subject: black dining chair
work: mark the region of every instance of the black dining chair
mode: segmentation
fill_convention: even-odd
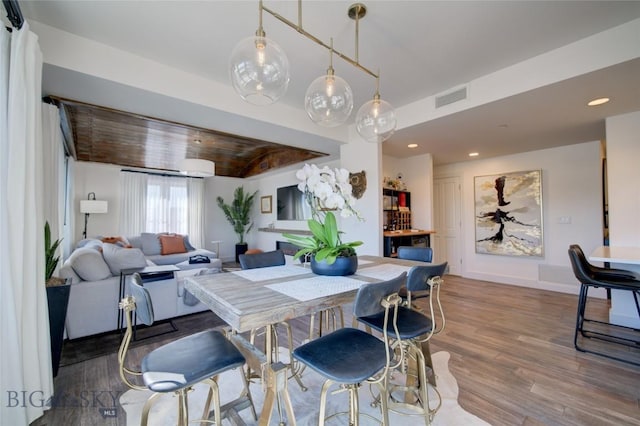
[[[435,408],[430,408],[428,389],[428,375],[433,371],[426,371],[431,362],[427,363],[422,347],[426,343],[435,335],[443,331],[445,326],[445,318],[440,299],[440,289],[443,282],[441,275],[446,270],[447,262],[435,265],[415,266],[408,271],[406,288],[409,296],[407,306],[398,306],[397,311],[397,329],[400,337],[393,344],[404,349],[408,362],[400,365],[399,371],[405,379],[403,384],[394,383],[390,385],[388,406],[390,410],[409,416],[421,415],[425,424],[429,425],[441,405],[441,397],[434,386],[439,401]],[[385,325],[384,317],[378,313],[374,315],[361,316],[356,319],[373,330],[390,334],[394,331],[389,324]],[[429,289],[429,299],[428,310],[424,312],[411,304],[411,292],[425,289]]]
[[[574,274],[581,284],[578,300],[576,322],[574,337],[574,346],[577,350],[636,365],[640,365],[640,359],[636,361],[607,353],[581,345],[579,338],[594,339],[622,345],[640,350],[640,330],[633,328],[601,321],[586,317],[586,312],[589,288],[601,288],[612,290],[630,291],[633,295],[639,319],[640,317],[640,278],[634,272],[620,269],[610,269],[598,267],[589,263],[580,247],[576,245],[570,245],[568,252]],[[600,324],[606,327],[585,328],[585,323]],[[624,335],[615,332],[615,330],[625,331]]]
[[[239,397],[227,406],[250,407],[254,418],[257,418],[247,380],[241,369],[246,360],[239,351],[223,334],[216,330],[208,330],[187,336],[161,346],[148,353],[142,360],[139,371],[127,367],[126,363],[129,346],[133,335],[133,326],[132,317],[134,312],[140,322],[149,326],[154,323],[154,313],[152,301],[148,290],[142,286],[142,279],[136,272],[132,277],[129,288],[131,295],[121,299],[120,308],[124,311],[127,327],[118,352],[119,372],[121,378],[128,387],[139,390],[149,389],[153,392],[144,405],[142,412],[141,425],[146,425],[153,404],[160,394],[173,393],[177,394],[178,410],[178,426],[185,426],[189,423],[188,402],[188,394],[196,383],[205,383],[210,387],[203,413],[202,420],[208,420],[210,413],[210,406],[213,401],[213,415],[216,425],[220,425],[222,416],[220,404],[220,392],[216,379],[218,375],[229,370],[238,369],[243,383],[243,389]],[[141,378],[144,385],[138,384],[134,377]]]
[[[348,425],[358,425],[360,416],[365,414],[359,412],[359,397],[358,390],[362,384],[367,383],[377,386],[381,396],[381,422],[383,426],[389,424],[388,413],[386,402],[388,375],[391,370],[404,362],[403,347],[394,352],[390,341],[399,339],[397,331],[387,332],[396,329],[397,319],[395,315],[401,300],[397,293],[405,283],[406,271],[399,276],[386,282],[362,284],[358,291],[353,305],[353,317],[381,316],[384,325],[382,339],[356,328],[342,328],[311,341],[295,349],[293,355],[296,359],[326,378],[321,390],[319,417],[318,425],[322,426],[327,420],[339,415],[349,414]],[[325,418],[327,394],[334,383],[349,392],[349,411],[331,414]]]

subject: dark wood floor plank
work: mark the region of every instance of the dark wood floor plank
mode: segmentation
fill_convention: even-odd
[[[458,381],[460,405],[495,426],[586,425],[640,425],[640,367],[576,351],[572,345],[577,296],[450,276],[446,276],[442,292],[442,300],[447,320],[446,331],[434,337],[431,343],[432,352],[444,350],[451,354],[449,368]],[[55,383],[56,392],[76,396],[88,391],[102,391],[118,394],[127,390],[118,375],[115,338],[111,337],[106,344],[113,347],[110,354],[61,368]],[[124,411],[119,407],[116,419],[103,418],[94,406],[82,407],[61,406],[49,411],[32,425],[125,425]],[[130,351],[130,363],[135,366],[149,350],[178,337],[198,331],[209,325],[217,325],[215,315],[205,317],[193,316],[180,320],[180,334],[170,334],[138,344]],[[307,338],[309,318],[291,320],[295,345]],[[589,299],[589,316],[606,320],[608,309],[607,300]],[[594,346],[640,360],[640,351],[611,345],[588,342]],[[350,306],[345,308],[347,326],[351,324]],[[82,347],[76,347],[77,355],[81,357]]]

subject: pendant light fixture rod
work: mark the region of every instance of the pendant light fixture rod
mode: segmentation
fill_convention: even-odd
[[[257,30],[256,31],[256,36],[261,37],[265,37],[266,35],[263,28],[263,9],[262,0],[259,0],[259,25]]]
[[[324,42],[312,34],[308,32],[302,27],[301,6],[301,1],[299,1],[298,8],[298,14],[299,24],[297,25],[274,11],[263,5],[261,0],[260,1],[260,10],[268,13],[278,20],[326,49],[331,51],[339,57],[364,72],[377,79],[378,75],[362,65],[358,61],[356,56],[355,60],[337,50],[333,49]],[[358,36],[356,32],[356,46]],[[356,17],[361,16],[358,13]],[[356,23],[359,21],[356,18]]]

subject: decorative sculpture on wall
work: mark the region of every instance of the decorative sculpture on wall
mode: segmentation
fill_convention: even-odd
[[[530,171],[475,177],[475,208],[476,252],[480,253],[519,256],[542,256],[543,252],[541,170]]]
[[[367,185],[366,177],[366,173],[363,169],[361,172],[351,173],[349,175],[349,181],[352,186],[352,194],[356,199],[360,199],[364,193],[366,189],[366,183]]]

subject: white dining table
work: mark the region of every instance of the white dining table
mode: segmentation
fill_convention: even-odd
[[[250,368],[254,371],[262,372],[262,379],[266,386],[265,402],[260,415],[259,425],[268,426],[277,395],[284,404],[290,424],[295,426],[295,418],[287,388],[287,367],[265,355],[272,353],[271,331],[265,332],[266,348],[264,353],[251,344],[239,334],[260,327],[272,327],[281,322],[352,302],[360,285],[365,283],[386,281],[408,271],[411,267],[425,264],[421,262],[374,256],[359,256],[356,275],[333,277],[316,275],[305,265],[287,265],[189,277],[185,278],[185,288],[206,305],[232,328],[230,338],[244,355]],[[427,344],[423,349],[428,365],[432,367],[430,352]]]

